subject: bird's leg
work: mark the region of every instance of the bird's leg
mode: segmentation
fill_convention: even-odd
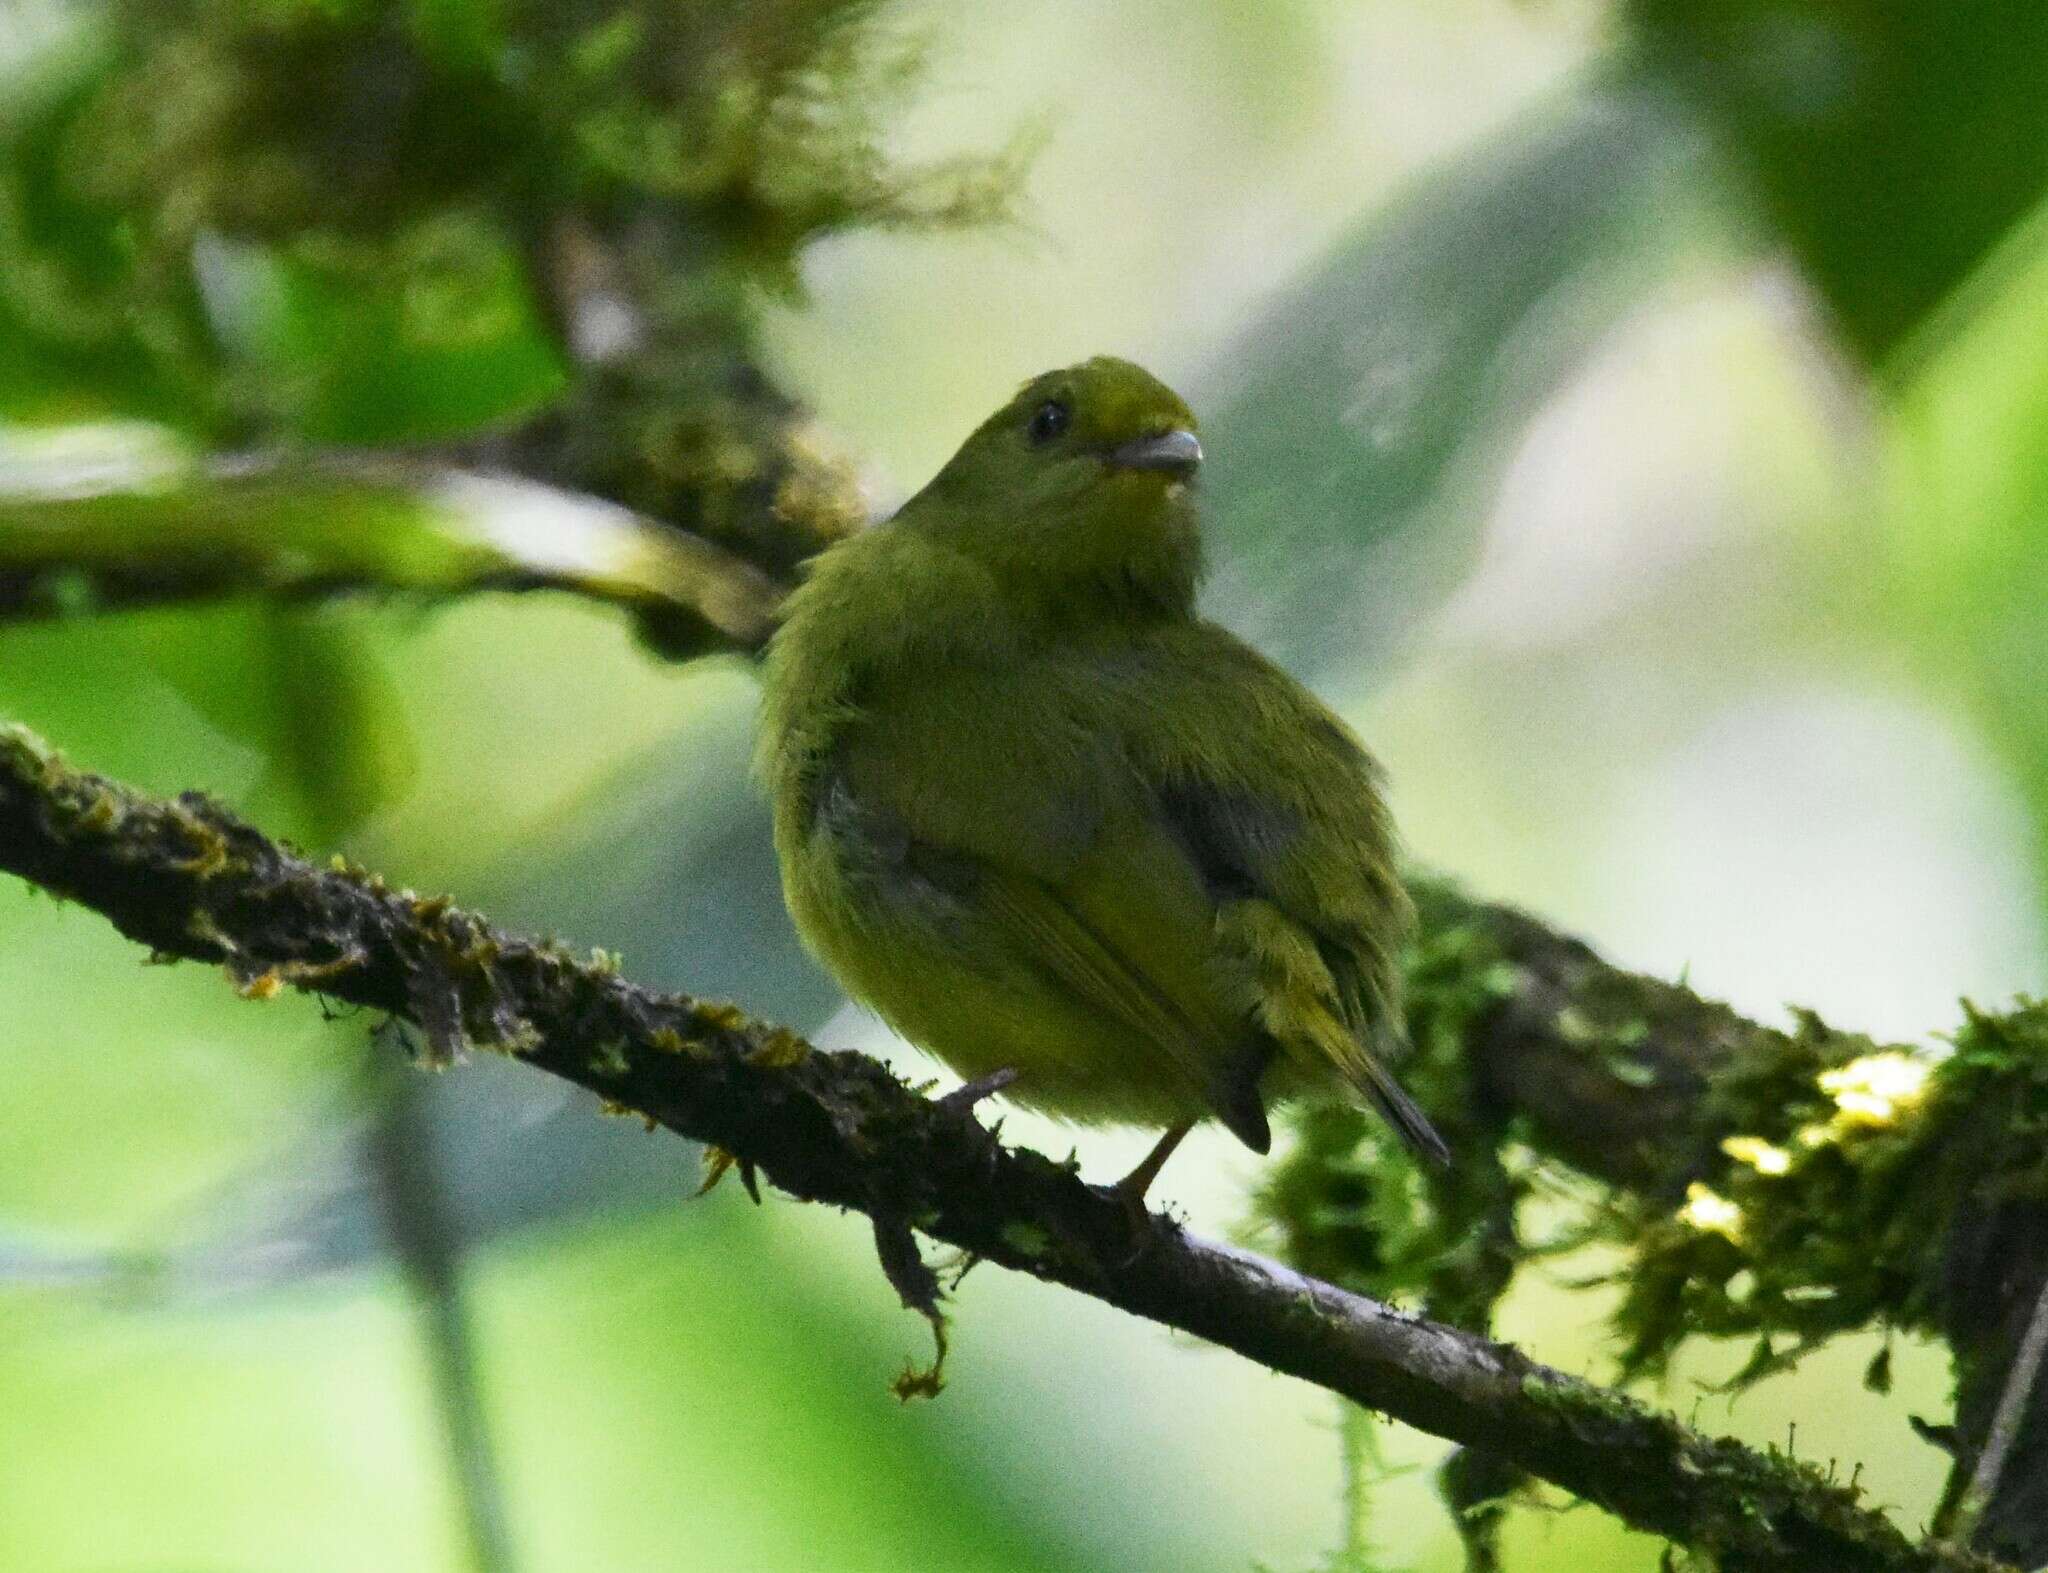
[[[971,1112],[980,1102],[1014,1084],[1019,1078],[1019,1071],[1011,1067],[1004,1067],[967,1082],[936,1100],[940,1107],[950,1112]]]
[[[1191,1130],[1194,1122],[1185,1121],[1168,1129],[1141,1162],[1111,1189],[1131,1214],[1135,1225],[1142,1226],[1146,1217],[1145,1196],[1157,1174]]]

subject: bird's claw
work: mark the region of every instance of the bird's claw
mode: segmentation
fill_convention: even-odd
[[[751,1200],[758,1206],[761,1202],[756,1166],[751,1159],[740,1157],[716,1145],[706,1145],[703,1156],[703,1178],[697,1190],[693,1194],[693,1199],[702,1197],[715,1188],[728,1172],[737,1169],[743,1186]]]

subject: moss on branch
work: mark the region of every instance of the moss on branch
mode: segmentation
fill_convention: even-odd
[[[1847,1487],[1805,1465],[1698,1435],[1625,1397],[1531,1362],[1510,1347],[1401,1312],[1232,1248],[1194,1240],[1158,1216],[1137,1223],[1113,1196],[1082,1183],[1070,1166],[1001,1145],[967,1111],[917,1096],[879,1064],[855,1053],[823,1053],[729,1005],[649,992],[619,977],[614,965],[508,935],[448,902],[392,890],[363,869],[310,863],[198,795],[159,800],[73,769],[19,727],[0,732],[0,868],[94,909],[156,954],[218,964],[255,999],[293,986],[412,1021],[439,1053],[497,1048],[734,1156],[795,1197],[861,1210],[900,1246],[904,1226],[1209,1340],[1433,1432],[1489,1451],[1649,1529],[1748,1570],[1990,1570],[1996,1564],[1953,1547],[1914,1545]]]
[[[1563,1161],[1606,1188],[1589,1212],[1594,1233],[1624,1251],[1615,1323],[1629,1371],[1657,1371],[1690,1336],[1749,1338],[1753,1354],[1737,1381],[1754,1381],[1837,1333],[1875,1327],[1946,1337],[1956,1360],[1959,1395],[1947,1523],[1984,1449],[2048,1269],[2048,1006],[2024,1001],[2004,1015],[1970,1009],[1947,1049],[1880,1043],[1800,1011],[1790,1032],[1767,1028],[1675,984],[1613,969],[1584,945],[1515,910],[1477,903],[1437,880],[1415,881],[1423,933],[1407,978],[1415,1062],[1403,1074],[1460,1151],[1497,1155],[1489,1188],[1484,1164],[1444,1179],[1419,1173],[1369,1119],[1341,1111],[1300,1111],[1295,1146],[1272,1171],[1258,1201],[1258,1223],[1283,1239],[1287,1256],[1340,1283],[1381,1295],[1423,1284],[1446,1314],[1482,1317],[1501,1281],[1488,1265],[1523,1255],[1511,1228],[1517,1170],[1545,1158]],[[2048,1394],[2038,1382],[2020,1400],[2018,1433],[1974,1528],[1973,1543],[2030,1567],[2048,1554]],[[1869,1380],[1887,1380],[1882,1356]]]

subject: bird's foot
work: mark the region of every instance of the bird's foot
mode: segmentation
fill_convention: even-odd
[[[1123,1209],[1133,1237],[1141,1241],[1147,1236],[1152,1220],[1152,1215],[1146,1201],[1144,1188],[1130,1186],[1128,1178],[1110,1187],[1110,1193]]]
[[[1192,1128],[1191,1122],[1177,1125],[1167,1130],[1146,1156],[1134,1169],[1111,1188],[1111,1192],[1125,1209],[1135,1234],[1141,1238],[1150,1227],[1151,1215],[1146,1203],[1147,1191],[1160,1170]]]
[[[702,1154],[703,1178],[692,1199],[703,1197],[716,1187],[728,1172],[737,1169],[743,1186],[755,1206],[761,1204],[756,1167],[752,1160],[740,1157],[716,1145],[706,1145]]]
[[[1019,1071],[1011,1067],[1004,1067],[964,1083],[959,1087],[935,1100],[939,1107],[949,1112],[971,1113],[978,1104],[1009,1087],[1019,1079]]]

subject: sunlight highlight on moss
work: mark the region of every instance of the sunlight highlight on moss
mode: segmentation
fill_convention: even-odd
[[[1792,1166],[1793,1155],[1785,1149],[1756,1136],[1742,1135],[1727,1138],[1722,1141],[1721,1150],[1728,1156],[1748,1165],[1762,1175],[1776,1177],[1786,1174]]]
[[[1925,1096],[1931,1067],[1927,1061],[1901,1051],[1887,1051],[1862,1057],[1818,1077],[1819,1086],[1833,1098],[1838,1108],[1837,1124],[1881,1127],[1895,1123],[1902,1112],[1915,1108]]]
[[[1740,1206],[1696,1180],[1688,1186],[1686,1202],[1679,1210],[1677,1215],[1681,1222],[1698,1231],[1717,1234],[1735,1243],[1740,1243],[1743,1233],[1744,1216]]]

